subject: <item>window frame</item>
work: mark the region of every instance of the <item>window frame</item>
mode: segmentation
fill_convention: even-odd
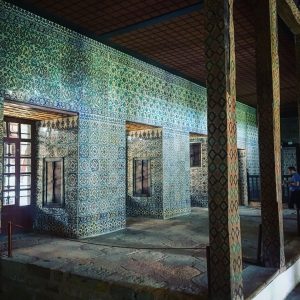
[[[202,167],[202,143],[200,142],[190,142],[190,167],[193,168],[197,168]],[[192,157],[191,153],[192,145],[199,145],[199,164],[195,165],[196,164],[192,164]]]
[[[43,207],[58,208],[64,208],[65,206],[65,166],[64,157],[45,157],[43,160]],[[48,202],[47,195],[47,163],[49,162],[53,162],[51,163],[57,162],[61,162],[62,164],[61,172],[62,184],[62,194],[60,203]]]
[[[2,199],[1,201],[2,207],[19,208],[24,209],[26,208],[31,209],[35,203],[36,185],[36,140],[35,129],[36,131],[35,122],[32,120],[7,116],[4,116],[2,123],[3,125],[3,150],[2,161],[3,167],[2,174],[3,178],[2,183]],[[11,174],[15,174],[15,187],[14,191],[15,197],[14,204],[4,204],[4,193],[8,192],[8,193],[13,191],[4,187],[4,177]],[[15,144],[16,149],[15,158],[5,157],[4,148],[6,143],[9,144]],[[15,172],[10,173],[5,171],[5,159],[15,159]],[[18,128],[18,137],[9,137],[9,123],[13,123],[17,124]],[[21,155],[21,143],[30,143],[30,156]],[[21,205],[21,191],[30,191],[30,195],[28,195],[30,203],[24,204]],[[21,163],[21,159],[30,159],[30,171],[22,171],[21,168],[23,166]],[[30,175],[30,186],[26,187],[21,187],[21,176]],[[28,138],[22,137],[22,133],[21,126],[24,125],[31,126],[28,134],[31,136]]]
[[[147,158],[133,158],[133,196],[136,197],[151,197],[152,195],[152,190],[151,171],[151,159]],[[136,190],[136,162],[138,161],[147,161],[148,167],[147,172],[148,170],[148,191],[147,193],[143,193],[143,187],[142,189],[142,193],[138,193]],[[142,173],[142,187],[143,185],[143,171]],[[143,167],[143,164],[142,165]]]

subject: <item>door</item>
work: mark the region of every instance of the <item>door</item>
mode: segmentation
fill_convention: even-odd
[[[28,120],[15,119],[9,118],[4,118],[4,136],[3,140],[4,144],[3,155],[3,197],[1,223],[2,231],[6,233],[7,227],[7,223],[10,221],[17,225],[13,229],[14,231],[29,231],[32,229],[33,211],[33,203],[32,199],[33,193],[33,181],[34,172],[33,163],[34,159],[33,154],[33,143],[34,123]]]

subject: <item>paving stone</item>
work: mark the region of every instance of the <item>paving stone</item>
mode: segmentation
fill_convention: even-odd
[[[37,289],[42,287],[52,293],[58,294],[58,299],[63,296],[67,299],[89,299],[112,299],[121,293],[133,299],[161,299],[179,299],[183,295],[207,295],[207,282],[205,246],[208,242],[208,209],[193,208],[191,215],[167,220],[162,220],[134,218],[128,220],[128,230],[82,240],[70,240],[39,234],[31,234],[14,237],[14,250],[12,259],[4,258],[0,261],[3,273],[8,277],[1,281],[5,286],[7,292],[11,287],[9,280],[16,282],[27,282],[34,287],[33,293],[40,293]],[[260,222],[260,210],[256,208],[241,208],[242,239],[243,255],[256,260],[257,238],[257,229]],[[294,211],[286,210],[284,214],[284,221],[286,244],[286,252],[288,260],[292,260],[300,246],[300,240],[297,236],[296,217]],[[269,276],[273,274],[274,270],[244,264],[244,279],[245,293],[249,295]],[[29,276],[24,279],[27,270],[34,274]],[[0,237],[0,241],[3,245],[6,241],[5,237]],[[120,286],[112,292],[112,285]],[[258,280],[252,280],[254,275]],[[171,249],[176,247],[181,249]]]

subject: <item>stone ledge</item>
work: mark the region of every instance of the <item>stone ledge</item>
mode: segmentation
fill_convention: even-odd
[[[138,285],[121,283],[107,282],[55,269],[46,268],[32,264],[19,262],[6,258],[2,258],[0,262],[1,271],[0,276],[1,280],[0,293],[1,299],[20,300],[32,299],[39,300],[56,299],[73,300],[101,299],[110,300],[118,300],[122,299],[127,300],[180,300],[207,299],[207,296],[201,296],[189,295],[160,288],[151,288]]]

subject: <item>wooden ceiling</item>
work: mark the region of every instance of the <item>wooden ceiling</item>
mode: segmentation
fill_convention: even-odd
[[[5,101],[4,102],[4,115],[5,117],[9,117],[27,119],[38,121],[55,119],[60,118],[77,115],[76,113],[67,112],[50,109],[41,108],[36,106],[19,104],[11,102]]]
[[[26,9],[84,34],[143,60],[158,66],[171,72],[200,84],[204,85],[206,78],[204,50],[204,40],[205,32],[204,27],[203,0],[147,0],[143,1],[137,0],[118,1],[104,0],[87,0],[83,1],[77,0],[23,0],[21,1],[9,1]],[[255,76],[256,72],[255,57],[255,34],[253,9],[247,0],[235,0],[234,15],[235,28],[237,75],[237,96],[240,101],[252,106],[256,106],[256,89]],[[294,37],[280,19],[279,21],[279,48],[280,62],[282,115],[296,115],[296,78],[294,44]]]

